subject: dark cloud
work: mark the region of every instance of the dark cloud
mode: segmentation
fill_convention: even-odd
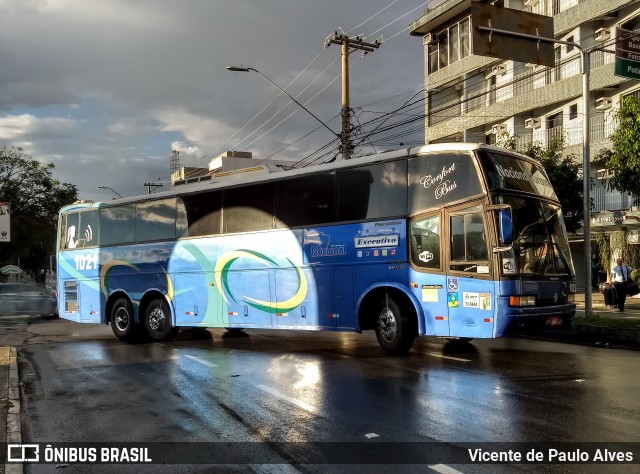
[[[340,75],[340,46],[323,47],[325,38],[341,27],[351,35],[366,34],[371,41],[383,34],[387,39],[379,50],[361,59],[360,54],[351,55],[351,106],[361,106],[423,87],[423,57],[421,40],[409,36],[408,25],[424,11],[420,1],[347,0],[299,1],[289,0],[182,0],[26,0],[0,3],[3,27],[0,31],[0,145],[23,145],[26,152],[40,159],[55,162],[58,179],[76,184],[83,198],[110,199],[97,185],[108,185],[125,195],[146,192],[142,182],[167,177],[171,146],[180,148],[183,165],[207,166],[203,156],[214,156],[225,150],[239,147],[265,158],[297,140],[319,124],[300,109],[291,119],[275,126],[298,107],[291,104],[265,127],[255,130],[289,102],[283,97],[273,101],[279,91],[254,73],[228,73],[226,65],[245,64],[258,69],[284,88],[319,54],[319,58],[287,91],[304,102],[317,95],[307,106],[324,121],[340,114],[340,79],[326,86]],[[332,140],[327,130],[319,130],[274,157],[283,160],[303,157]],[[266,106],[266,110],[245,128],[238,130]],[[329,123],[337,132],[340,122],[336,120]],[[398,102],[379,106],[393,108]],[[366,20],[389,5],[381,14]]]

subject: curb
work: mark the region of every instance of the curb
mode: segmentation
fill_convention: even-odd
[[[600,344],[605,343],[632,347],[636,348],[640,347],[640,329],[636,328],[611,328],[604,326],[600,326],[585,324],[579,324],[574,326],[571,335],[579,340],[591,343]]]
[[[19,378],[17,360],[17,351],[15,347],[10,347],[10,358],[8,382],[8,408],[6,424],[6,443],[14,443],[18,444],[22,443],[21,426],[20,407]],[[23,474],[23,463],[11,463],[5,462],[4,469],[4,474]]]

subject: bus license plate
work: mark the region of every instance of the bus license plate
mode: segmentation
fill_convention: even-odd
[[[561,326],[563,323],[563,317],[553,316],[552,317],[548,317],[546,321],[546,325],[553,327],[557,326]]]

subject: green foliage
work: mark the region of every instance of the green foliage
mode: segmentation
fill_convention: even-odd
[[[603,271],[609,273],[613,266],[612,262],[613,254],[611,246],[611,239],[610,235],[602,231],[592,233],[592,239],[594,243],[592,251],[597,260],[601,264]]]
[[[632,96],[622,97],[620,107],[614,115],[618,125],[611,137],[612,148],[604,150],[596,156],[596,161],[600,163],[607,169],[613,172],[613,176],[609,182],[609,188],[616,190],[629,193],[635,196],[635,204],[639,205],[640,194],[640,99]]]
[[[609,273],[615,265],[614,258],[621,255],[627,265],[634,269],[631,274],[632,279],[636,279],[640,277],[640,246],[629,243],[629,230],[623,227],[620,231],[612,232],[609,234],[603,232],[599,232],[592,234],[594,242],[593,248],[593,252],[605,271]]]
[[[522,153],[539,161],[544,167],[559,199],[563,210],[566,228],[568,232],[574,232],[582,227],[583,217],[583,186],[581,161],[574,155],[564,155],[565,144],[563,137],[557,136],[552,139],[546,148],[536,142],[530,142],[525,150],[521,150]],[[516,151],[516,137],[509,134],[503,134],[499,137],[497,145]]]
[[[610,316],[611,315],[603,316],[597,313],[591,313],[587,316],[576,316],[572,321],[573,326],[584,325],[597,326],[620,329],[631,329],[640,328],[640,319]]]
[[[22,266],[28,269],[48,268],[48,256],[54,253],[58,212],[61,206],[77,201],[77,190],[75,186],[67,183],[61,183],[52,177],[54,164],[44,164],[24,153],[22,148],[16,147],[7,148],[0,148],[0,201],[11,203],[11,242],[0,244],[0,264],[15,263],[20,257]]]

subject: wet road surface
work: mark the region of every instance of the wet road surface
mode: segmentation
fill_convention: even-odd
[[[603,466],[512,464],[452,464],[327,466],[313,463],[301,448],[319,449],[317,445],[297,443],[351,443],[355,452],[366,453],[372,443],[384,442],[421,462],[415,450],[441,447],[464,451],[464,443],[501,443],[640,442],[640,379],[637,375],[640,352],[522,339],[475,340],[470,344],[455,344],[432,338],[419,338],[408,357],[391,358],[382,353],[372,333],[358,334],[292,331],[250,331],[236,335],[220,330],[183,332],[174,343],[125,344],[114,338],[108,327],[79,325],[60,320],[42,320],[3,334],[21,341],[18,347],[23,417],[24,442],[167,442],[228,443],[241,453],[255,445],[268,450],[272,464],[243,463],[226,466],[146,466],[149,472],[461,472],[601,472]],[[68,465],[63,472],[115,472],[113,466]],[[608,472],[637,472],[637,464],[606,466]],[[53,465],[29,465],[26,472],[62,472]],[[142,466],[118,466],[117,472],[142,472]]]

